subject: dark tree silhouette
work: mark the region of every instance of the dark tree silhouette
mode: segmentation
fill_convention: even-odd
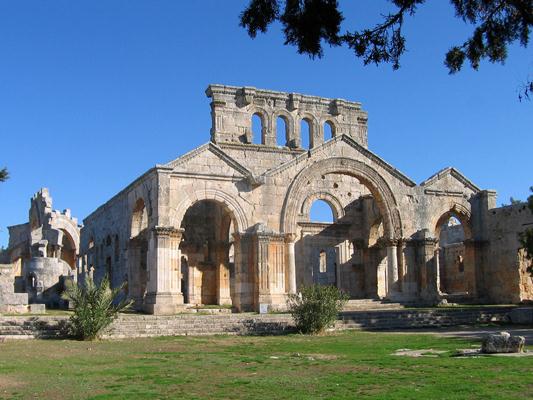
[[[0,182],[2,182],[6,181],[9,177],[8,171],[7,168],[2,168],[4,169],[0,169]]]
[[[253,39],[260,32],[264,33],[275,20],[282,24],[285,37],[285,44],[296,46],[300,54],[306,54],[313,58],[323,56],[323,43],[333,46],[346,46],[354,52],[355,56],[362,59],[365,65],[372,64],[391,63],[394,70],[400,68],[400,59],[406,49],[406,41],[402,31],[406,17],[415,15],[418,6],[424,4],[427,0],[388,0],[397,7],[396,12],[382,16],[383,20],[373,27],[351,32],[341,32],[342,13],[336,0],[251,0],[240,16],[240,25],[246,29]],[[444,63],[450,74],[458,73],[467,59],[472,68],[477,70],[481,60],[503,63],[506,59],[508,46],[517,41],[524,47],[528,46],[530,30],[533,23],[533,0],[450,0],[457,17],[474,26],[473,34],[463,42],[452,46],[445,56]],[[528,98],[533,92],[533,79],[528,78],[520,90],[519,99]]]

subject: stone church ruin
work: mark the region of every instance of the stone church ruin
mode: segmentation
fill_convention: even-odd
[[[336,285],[354,299],[378,299],[409,304],[436,304],[441,300],[470,303],[515,303],[533,300],[533,283],[527,270],[528,262],[518,240],[518,233],[533,225],[533,217],[524,203],[496,208],[496,192],[479,188],[454,168],[444,168],[419,185],[368,149],[367,116],[360,103],[244,87],[210,85],[205,93],[211,100],[211,141],[170,162],[153,167],[84,219],[79,237],[70,214],[49,214],[52,235],[45,224],[34,240],[31,211],[29,224],[10,228],[11,235],[25,237],[23,246],[10,241],[9,262],[23,267],[13,267],[29,287],[27,271],[34,271],[35,257],[56,260],[53,267],[43,263],[43,269],[68,277],[75,268],[79,279],[91,272],[97,280],[108,274],[114,286],[127,281],[127,292],[138,310],[155,314],[172,314],[197,305],[216,305],[230,307],[237,311],[283,310],[287,294],[296,292],[300,286],[314,283]],[[312,220],[309,212],[316,201],[325,202],[331,209],[334,221],[326,223]],[[253,119],[262,124],[254,138]],[[24,249],[24,256],[18,257],[17,248]],[[64,225],[54,227],[54,217]]]

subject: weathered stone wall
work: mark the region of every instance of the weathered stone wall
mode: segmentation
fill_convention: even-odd
[[[489,244],[486,259],[486,269],[484,273],[487,284],[488,294],[492,301],[512,303],[529,300],[533,300],[533,283],[531,275],[526,269],[531,263],[525,256],[519,241],[519,234],[529,228],[533,228],[533,215],[528,208],[526,202],[498,208],[490,208],[487,213],[488,217],[487,232]]]

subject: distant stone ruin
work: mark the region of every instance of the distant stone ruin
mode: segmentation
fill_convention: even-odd
[[[20,312],[41,310],[45,306],[52,308],[62,308],[67,305],[61,298],[65,280],[77,280],[77,263],[79,251],[80,231],[76,219],[71,217],[70,210],[60,212],[52,209],[52,199],[47,189],[43,188],[32,197],[29,214],[29,222],[9,227],[10,239],[8,249],[1,254],[4,263],[0,267],[0,312]]]

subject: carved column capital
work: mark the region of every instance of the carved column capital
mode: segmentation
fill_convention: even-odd
[[[288,233],[286,234],[285,235],[285,242],[288,243],[294,243],[296,241],[297,237],[297,235],[293,233]]]
[[[181,239],[182,235],[183,235],[184,229],[180,228],[161,226],[155,226],[152,230],[152,231],[156,237],[167,237]]]

